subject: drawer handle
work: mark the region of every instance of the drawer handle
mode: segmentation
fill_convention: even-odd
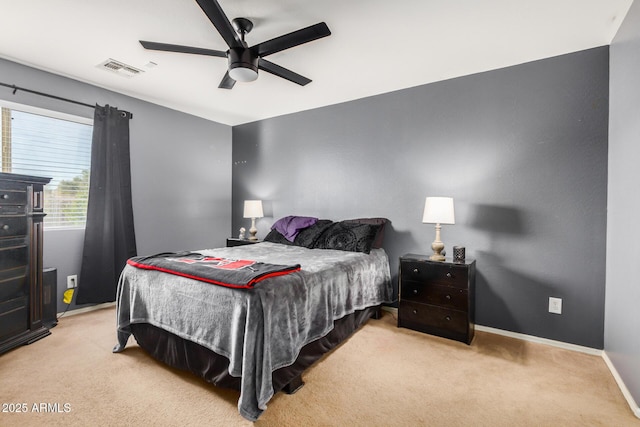
[[[2,226],[2,229],[6,231],[7,229],[8,231],[10,227],[8,226],[10,225],[5,224]]]
[[[414,295],[418,295],[419,292],[418,289],[413,289],[413,291],[412,291]]]
[[[446,275],[447,278],[452,278],[453,276],[451,272],[447,272]]]
[[[450,300],[451,300],[451,296],[450,295],[446,295],[445,298],[445,299]]]
[[[9,197],[9,195],[7,194],[2,194],[1,196],[0,194],[0,198],[4,199],[8,199]]]
[[[446,316],[445,319],[447,321],[451,321],[451,317],[450,316]]]
[[[419,273],[419,269],[418,268],[414,268],[413,271],[414,274],[418,274]]]
[[[417,315],[418,311],[415,309],[412,310],[412,311],[414,315]]]

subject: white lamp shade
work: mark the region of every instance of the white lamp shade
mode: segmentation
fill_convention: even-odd
[[[243,218],[261,218],[265,215],[263,213],[262,200],[244,200],[244,209]]]
[[[455,224],[454,205],[453,198],[447,197],[427,197],[426,199],[422,223]]]

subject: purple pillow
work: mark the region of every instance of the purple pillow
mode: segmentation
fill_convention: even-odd
[[[272,230],[276,230],[285,237],[288,241],[293,242],[295,238],[301,230],[313,225],[318,221],[318,218],[313,217],[293,216],[289,216],[279,219],[271,228]]]

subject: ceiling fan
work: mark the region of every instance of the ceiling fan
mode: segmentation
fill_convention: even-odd
[[[258,68],[302,86],[308,84],[311,80],[290,70],[264,59],[265,56],[331,35],[328,25],[323,22],[301,29],[249,47],[245,41],[245,35],[250,32],[254,24],[246,18],[235,18],[230,22],[219,4],[216,0],[196,0],[200,7],[218,31],[229,47],[226,52],[202,48],[161,43],[140,40],[141,45],[146,49],[222,57],[228,59],[228,69],[218,87],[225,89],[232,89],[236,81],[247,82],[256,80],[258,76]]]

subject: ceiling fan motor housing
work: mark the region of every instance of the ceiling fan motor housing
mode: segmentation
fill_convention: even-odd
[[[229,72],[231,77],[239,81],[251,81],[256,79],[258,74],[258,62],[259,58],[248,48],[231,48],[228,52]],[[234,77],[238,75],[238,79]]]

